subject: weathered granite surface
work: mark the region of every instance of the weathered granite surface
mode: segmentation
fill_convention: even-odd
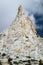
[[[30,19],[25,15],[22,10],[22,7],[20,5],[18,9],[18,12],[17,14],[15,20],[13,20],[12,24],[9,27],[7,30],[2,33],[0,33],[0,52],[1,54],[0,54],[0,59],[3,64],[3,65],[8,65],[8,64],[4,64],[4,63],[6,63],[8,60],[10,56],[10,58],[14,59],[12,61],[17,61],[18,62],[20,61],[22,63],[22,61],[24,61],[27,60],[28,61],[28,60],[31,60],[33,59],[36,60],[35,62],[36,62],[36,65],[38,65],[38,62],[36,62],[36,61],[43,60],[43,38],[40,37],[37,37],[35,27]],[[2,54],[5,53],[7,55],[2,58]],[[21,64],[21,65],[25,65],[25,64]],[[34,63],[33,65],[35,65]],[[22,60],[22,61],[19,60]],[[18,57],[16,58],[16,57]],[[30,57],[28,58],[28,57]],[[14,64],[15,65],[15,64]]]

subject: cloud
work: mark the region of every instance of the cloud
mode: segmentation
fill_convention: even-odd
[[[38,29],[43,30],[43,26],[39,25],[41,26],[37,26],[36,24],[36,29]]]
[[[43,0],[22,0],[24,1],[23,5],[28,12],[30,11],[34,14],[37,14],[35,13],[39,14],[43,14]]]

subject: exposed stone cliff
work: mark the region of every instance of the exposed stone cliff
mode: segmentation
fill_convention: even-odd
[[[0,50],[1,54],[5,53],[15,60],[15,57],[18,56],[20,60],[24,60],[26,59],[29,60],[25,57],[29,56],[32,58],[30,59],[41,60],[39,59],[43,60],[43,47],[41,43],[41,40],[38,36],[37,38],[35,27],[30,19],[23,13],[21,5],[20,7],[19,5],[18,12],[15,19],[6,31],[5,31],[1,34],[0,35]],[[43,43],[43,42],[42,41],[42,43]]]

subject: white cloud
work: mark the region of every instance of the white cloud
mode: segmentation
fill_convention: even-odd
[[[42,14],[43,14],[43,0],[23,0],[24,2],[23,7],[24,5],[27,11],[32,11],[33,13]]]

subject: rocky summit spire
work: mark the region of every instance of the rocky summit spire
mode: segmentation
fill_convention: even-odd
[[[18,15],[21,15],[22,13],[22,8],[21,4],[18,8]]]
[[[27,60],[28,58],[26,57],[30,57],[30,59],[40,60],[41,58],[43,61],[43,46],[40,44],[43,42],[40,42],[41,38],[39,41],[39,37],[37,37],[36,33],[35,28],[32,22],[29,18],[29,17],[26,16],[22,11],[22,6],[20,5],[18,9],[18,11],[17,15],[15,19],[12,23],[10,27],[4,32],[6,33],[0,34],[0,52],[3,53],[3,52],[7,54],[7,56],[9,55],[12,59],[13,57],[13,61],[16,60],[14,61],[19,60],[17,61],[22,60]],[[19,59],[17,58],[15,57],[19,57]],[[4,47],[3,48],[3,46],[4,46]],[[6,57],[6,58],[7,58],[8,57]],[[1,59],[2,61],[2,58]]]

